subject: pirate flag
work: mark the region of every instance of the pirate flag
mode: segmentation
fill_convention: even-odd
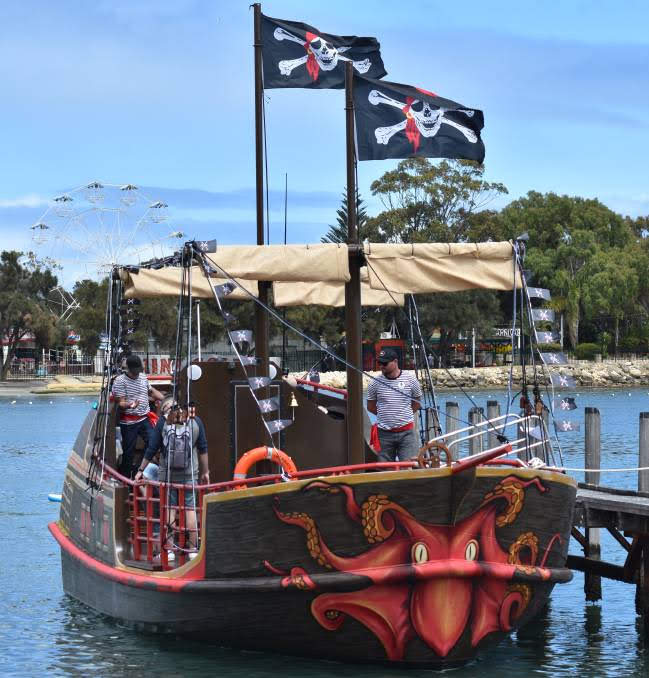
[[[483,111],[469,108],[428,91],[411,86],[357,76],[354,80],[353,89],[358,155],[358,160],[376,160],[417,156],[468,159],[480,162],[484,161],[485,149],[479,134],[484,125]]]
[[[386,74],[380,53],[380,44],[374,37],[339,36],[323,33],[313,27],[303,23],[275,19],[262,15],[262,44],[264,88],[334,88],[339,89],[345,87],[345,63],[351,61],[356,72],[375,78],[382,78]]]
[[[553,405],[555,410],[561,410],[568,411],[572,410],[577,409],[577,405],[574,397],[565,397],[553,401]]]

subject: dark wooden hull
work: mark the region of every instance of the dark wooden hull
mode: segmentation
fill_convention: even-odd
[[[119,554],[95,552],[62,522],[50,527],[61,545],[64,591],[95,609],[141,628],[185,634],[221,645],[352,662],[388,662],[440,667],[468,660],[485,647],[527,622],[543,607],[555,583],[569,581],[572,573],[565,568],[575,495],[575,482],[558,473],[497,467],[479,468],[453,475],[446,469],[366,473],[297,481],[205,496],[201,548],[197,559],[170,572],[148,572],[126,565]],[[109,487],[101,510],[113,516],[110,536],[116,532]]]

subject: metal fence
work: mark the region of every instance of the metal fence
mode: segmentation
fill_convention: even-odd
[[[11,363],[7,376],[7,380],[45,380],[59,375],[78,376],[90,376],[103,373],[103,357],[79,355],[75,357],[69,356],[58,357],[54,359],[14,358]]]

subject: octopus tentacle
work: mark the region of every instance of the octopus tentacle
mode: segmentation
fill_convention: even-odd
[[[538,554],[538,550],[539,538],[532,532],[524,532],[509,546],[508,564],[524,564],[535,565]],[[523,548],[528,548],[531,553],[529,563],[522,563],[520,559],[520,553]]]
[[[541,493],[546,492],[548,489],[543,486],[538,478],[534,478],[529,481],[524,481],[515,476],[509,476],[497,484],[492,491],[485,495],[481,506],[498,499],[502,499],[506,500],[507,504],[505,511],[497,516],[496,521],[496,527],[503,527],[513,522],[522,509],[525,495],[524,489],[534,484]]]

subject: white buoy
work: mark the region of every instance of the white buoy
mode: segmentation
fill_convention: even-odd
[[[51,493],[49,494],[48,495],[48,500],[52,502],[61,502],[62,500],[62,495],[60,494],[55,493]]]
[[[9,404],[16,404],[16,402],[18,401],[14,400]]]

